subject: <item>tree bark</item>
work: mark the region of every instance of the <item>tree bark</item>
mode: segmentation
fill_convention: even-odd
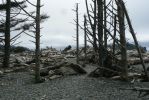
[[[94,2],[94,19],[93,32],[93,45],[95,53],[97,52],[97,45],[96,32],[97,18],[97,0],[92,1]]]
[[[87,26],[86,15],[84,15],[84,52],[85,56],[84,60],[84,64],[86,64],[87,52]]]
[[[35,75],[35,79],[36,83],[40,82],[41,78],[40,80],[40,0],[37,0],[36,14],[36,48],[35,55],[36,59],[35,57],[36,61]]]
[[[77,65],[79,62],[79,24],[78,11],[78,2],[76,5],[76,59]]]
[[[11,0],[7,0],[6,14],[6,20],[5,33],[5,47],[4,45],[5,48],[4,53],[5,51],[4,56],[3,67],[6,67],[4,68],[8,67],[9,67],[9,65],[10,61],[9,63],[10,55],[10,18],[11,4]]]
[[[102,66],[103,64],[103,46],[102,48],[103,42],[103,25],[104,27],[103,22],[103,0],[97,0],[98,8],[98,16],[97,14],[98,18],[98,38],[100,43],[99,44],[99,51],[98,49],[99,57],[99,65]]]
[[[126,44],[125,29],[125,24],[124,11],[122,7],[118,5],[118,12],[119,26],[120,38],[120,42],[122,46],[121,47],[121,65],[123,70],[122,71],[122,77],[125,79],[127,79],[128,73],[127,56]],[[118,2],[119,4],[121,3],[119,2]]]
[[[137,51],[138,51],[141,62],[144,70],[144,72],[148,80],[149,80],[149,76],[146,69],[144,61],[142,56],[141,51],[139,47],[139,46],[135,33],[130,20],[128,13],[123,1],[121,0],[118,1],[121,2],[121,3],[120,7],[121,5],[123,9],[127,20],[128,26],[129,24],[130,33],[131,33],[135,43]]]
[[[116,16],[115,14],[114,21],[114,37],[115,39],[113,39],[113,45],[112,50],[113,48],[112,52],[113,50],[113,55],[115,55],[115,46],[116,42],[115,44],[116,35],[117,31],[116,30],[117,23],[116,20]]]
[[[106,0],[104,0],[104,26],[107,27],[107,15],[106,4]],[[107,32],[105,28],[104,30],[104,45],[106,49],[107,47]]]

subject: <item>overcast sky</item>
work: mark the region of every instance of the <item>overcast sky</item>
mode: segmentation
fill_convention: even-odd
[[[73,37],[75,36],[75,25],[72,24],[74,17],[75,19],[75,13],[71,10],[75,8],[75,4],[76,2],[80,3],[79,6],[79,16],[82,17],[83,17],[84,13],[86,13],[85,4],[84,0],[41,0],[44,5],[44,6],[41,11],[49,15],[50,17],[46,22],[42,24],[43,29],[41,30],[41,34],[43,35],[41,39],[41,45],[42,47],[47,46],[51,46],[55,47],[60,46],[75,45],[75,42]],[[128,11],[133,25],[139,41],[149,41],[149,33],[148,35],[149,29],[149,0],[125,0]],[[22,44],[19,44],[25,46],[32,48],[33,46],[33,45],[30,41],[29,43],[30,38],[27,36],[25,36],[23,35],[20,40],[23,40]],[[80,32],[81,36],[80,35],[80,43],[82,46],[83,42],[83,38],[81,38],[83,36],[83,32],[81,30]],[[31,2],[35,3],[36,0],[30,0]],[[84,20],[80,19],[80,23],[81,22]],[[129,35],[128,38],[130,37]]]

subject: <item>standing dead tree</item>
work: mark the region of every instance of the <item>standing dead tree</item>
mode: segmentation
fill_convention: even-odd
[[[5,52],[4,55],[5,53],[4,57],[3,66],[8,67],[9,67],[9,63],[10,53],[10,14],[11,10],[10,12],[11,8],[11,0],[7,0],[6,6],[7,4],[6,11],[6,20],[5,33],[5,48],[4,46],[5,50]]]
[[[29,18],[30,16],[30,19],[33,19],[31,21],[25,24],[25,26],[28,31],[29,32],[25,32],[25,34],[35,39],[35,41],[30,41],[34,43],[35,43],[36,48],[35,49],[35,61],[36,65],[35,72],[35,82],[38,83],[43,82],[43,81],[40,76],[40,55],[41,57],[40,52],[40,36],[41,38],[40,31],[41,30],[40,23],[42,22],[50,16],[44,15],[46,14],[42,14],[40,13],[41,5],[41,1],[39,0],[37,0],[36,4],[37,3],[36,5],[35,5],[27,0],[26,2],[30,4],[31,5],[36,8],[36,12],[34,15],[34,12],[29,13],[31,12],[29,12],[25,9],[20,6],[19,6],[24,12]],[[30,34],[32,31],[34,34],[35,35]],[[15,0],[16,4],[18,2]]]
[[[78,7],[79,3],[76,3],[76,9],[74,10],[73,8],[73,10],[76,14],[76,19],[74,21],[76,24],[76,63],[79,64],[79,5]]]
[[[79,23],[78,10],[78,2],[76,5],[76,54],[77,58],[76,56],[76,62],[79,63]]]
[[[123,1],[124,0],[118,0],[117,2],[120,7],[122,7],[122,8],[124,11],[127,21],[128,25],[129,25],[130,33],[131,33],[135,43],[137,50],[138,51],[141,62],[142,66],[143,66],[144,72],[146,76],[147,80],[149,80],[149,77],[146,69],[145,64],[143,60],[143,59],[140,48],[139,47],[139,46],[135,33],[132,25],[128,14],[127,10]]]
[[[9,67],[10,50],[11,45],[15,45],[14,44],[18,38],[22,33],[22,32],[19,33],[15,36],[11,38],[11,34],[9,34],[13,31],[19,31],[20,29],[19,30],[15,28],[20,24],[27,20],[27,18],[23,19],[21,18],[17,18],[18,15],[20,15],[21,11],[18,7],[18,3],[19,4],[24,8],[26,7],[25,3],[24,5],[25,1],[21,1],[17,3],[10,1],[12,0],[7,0],[5,4],[4,1],[1,5],[0,3],[0,10],[1,12],[0,17],[1,15],[0,24],[0,29],[1,37],[0,41],[1,39],[1,44],[5,45],[4,46],[4,51],[3,66],[4,67],[6,68]],[[6,14],[2,14],[5,12],[6,12]],[[5,17],[6,19],[3,18]]]
[[[98,57],[97,57],[99,62],[98,63],[100,67],[104,68],[104,73],[109,72],[107,71],[111,70],[119,72],[117,74],[121,76],[122,78],[127,80],[128,71],[127,52],[126,42],[125,29],[126,29],[125,24],[125,18],[127,22],[131,33],[138,51],[139,55],[145,74],[147,77],[148,79],[148,75],[145,66],[142,56],[137,39],[135,35],[134,30],[130,21],[130,19],[125,6],[123,0],[95,0],[89,1],[85,0],[86,4],[87,15],[87,23],[90,23],[87,25],[90,25],[89,28],[85,29],[87,30],[87,36],[90,36],[90,42],[93,46],[94,50],[97,51]],[[107,44],[109,44],[113,45],[112,50],[107,47]],[[116,54],[119,52],[121,54],[121,58],[117,58]],[[111,64],[110,62],[108,66],[107,64],[109,61],[109,60],[111,60]],[[98,44],[96,49],[95,47],[96,43]],[[115,66],[115,64],[118,66],[113,67],[113,63]],[[86,28],[82,28],[80,29],[84,29]],[[90,4],[91,6],[91,7],[89,6]],[[110,59],[108,57],[110,56]],[[113,44],[110,43],[112,42]],[[112,51],[113,53],[110,52]],[[95,35],[94,33],[95,31]]]
[[[85,54],[84,59],[84,64],[86,64],[87,52],[87,24],[86,15],[84,15],[84,56]]]
[[[97,38],[96,38],[96,30],[97,29],[96,26],[97,26],[97,0],[95,0],[93,1],[94,9],[93,9],[91,11],[89,10],[89,6],[88,5],[89,5],[87,0],[84,1],[86,2],[87,16],[88,16],[88,20],[91,30],[90,33],[92,34],[92,39],[93,39],[92,45],[93,44],[94,51],[95,53],[97,52]],[[89,13],[92,12],[92,15]],[[93,16],[92,16],[93,15]],[[89,31],[89,30],[88,31]]]
[[[119,27],[120,41],[120,42],[123,46],[121,48],[121,65],[123,70],[122,71],[122,78],[123,76],[126,80],[127,78],[128,72],[127,57],[126,44],[125,29],[125,24],[124,11],[122,7],[118,5],[118,15]],[[120,4],[120,2],[117,3]]]
[[[97,0],[98,8],[98,13],[97,14],[98,18],[97,16],[98,22],[98,34],[97,32],[98,36],[98,41],[101,42],[97,44],[99,44],[98,50],[99,48],[98,52],[99,56],[99,65],[102,66],[103,66],[103,57],[104,59],[103,54],[104,53],[102,45],[103,45],[103,16],[104,18],[103,13],[103,0]]]

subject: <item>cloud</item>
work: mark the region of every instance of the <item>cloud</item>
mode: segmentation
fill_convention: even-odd
[[[73,40],[72,36],[75,36],[75,25],[71,24],[71,23],[75,17],[75,12],[72,11],[72,9],[75,9],[75,3],[77,2],[81,3],[79,5],[79,9],[80,23],[83,24],[83,16],[86,12],[84,0],[42,0],[42,4],[44,4],[44,6],[41,11],[49,15],[50,17],[46,22],[42,24],[42,27],[45,27],[41,30],[41,34],[44,36],[41,39],[42,44],[40,45],[45,46],[43,45],[49,46],[53,45],[54,46],[68,45],[71,44],[75,45],[75,41]],[[138,40],[141,41],[148,40],[149,38],[148,31],[149,33],[149,16],[148,12],[149,6],[149,0],[125,0],[128,11],[129,14],[135,31],[137,34]],[[25,37],[21,37],[21,40],[25,41],[21,44],[27,46],[32,45],[31,43],[27,42],[29,39],[28,37],[24,38]],[[83,44],[83,33],[84,32],[80,31],[81,36],[80,37],[80,44]],[[36,0],[31,1],[35,3]],[[130,36],[131,35],[127,36],[130,37]],[[30,9],[31,11],[31,8]]]

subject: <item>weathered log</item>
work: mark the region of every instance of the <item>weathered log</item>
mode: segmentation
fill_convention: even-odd
[[[80,74],[86,74],[87,73],[81,66],[77,64],[71,63],[69,66],[75,71],[79,73]]]
[[[114,70],[117,69],[116,66],[113,66],[114,69],[104,67],[99,67],[89,74],[88,76],[93,77],[111,77],[116,75],[120,75],[122,73],[118,70]],[[114,67],[115,67],[116,68],[114,68]]]
[[[40,74],[41,76],[45,76],[50,75],[50,76],[57,75],[71,75],[82,74],[86,74],[87,73],[80,65],[66,62],[62,62],[58,64],[53,67],[50,67],[44,68],[40,70]]]
[[[54,70],[59,68],[67,64],[69,62],[61,62],[52,67],[49,67],[48,70]]]
[[[149,95],[149,88],[145,88],[135,87],[133,88],[119,88],[122,90],[130,90],[134,91],[139,92],[138,98],[139,97],[144,97],[148,95]]]

